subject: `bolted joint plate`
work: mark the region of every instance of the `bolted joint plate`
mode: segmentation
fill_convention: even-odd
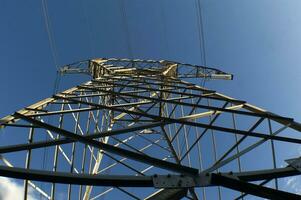
[[[153,183],[155,188],[185,188],[200,187],[209,186],[210,184],[211,177],[210,175],[200,174],[195,176],[194,177],[185,175],[154,175],[153,178]]]
[[[288,164],[297,170],[301,172],[301,158],[292,158],[294,159],[289,159],[285,160]]]

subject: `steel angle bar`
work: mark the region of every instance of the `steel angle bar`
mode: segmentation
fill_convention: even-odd
[[[64,95],[69,97],[72,98],[90,97],[100,97],[105,96],[108,94],[98,93],[81,95],[77,95],[70,93],[72,94],[64,94]],[[150,92],[147,90],[133,90],[129,91],[123,91],[119,93],[128,93],[132,94],[137,93],[141,93]]]
[[[141,89],[145,89],[158,91],[167,92],[165,91],[170,91],[170,93],[179,94],[186,94],[188,95],[190,93],[181,92],[177,92],[172,90],[179,89],[190,89],[190,88],[178,86],[174,85],[177,83],[167,84],[166,85],[166,80],[167,79],[163,78],[164,82],[161,83],[141,81],[135,79],[131,79],[128,81],[143,83],[150,85],[155,86],[165,87],[165,89],[155,88],[148,88],[140,86],[135,86],[127,85],[119,82],[122,80],[122,79],[117,82],[108,81],[102,80],[102,81],[98,79],[94,80],[93,80],[91,84],[85,84],[88,85],[94,85],[97,83],[106,83],[111,85],[123,87],[127,87]],[[192,96],[199,97],[205,94],[211,93],[215,93],[215,91],[206,89],[202,89],[201,91],[205,93],[201,94],[198,94],[192,93],[191,97]],[[146,79],[149,77],[142,76],[144,77],[140,77],[139,79],[144,78],[142,79]],[[170,90],[166,90],[166,88],[170,88]],[[112,79],[117,79],[114,77],[112,77]],[[161,79],[155,79],[157,81]]]
[[[152,194],[145,198],[145,200],[166,200],[168,199],[179,200],[183,198],[187,195],[188,190],[186,189],[162,189],[164,190],[159,190],[156,192]]]
[[[233,160],[247,153],[255,148],[260,145],[267,141],[267,139],[262,139],[245,148],[238,153],[237,153],[230,157],[224,160],[219,161],[219,162],[212,165],[213,166],[203,171],[204,172],[211,172],[227,164]],[[278,134],[284,130],[288,127],[288,125],[279,129],[273,133],[273,135],[277,135]]]
[[[18,113],[15,113],[16,117],[18,117],[24,120],[44,128],[48,130],[50,130],[64,136],[95,147],[111,153],[118,154],[118,155],[127,157],[137,161],[142,162],[160,167],[169,170],[174,171],[179,173],[190,174],[197,174],[199,170],[185,166],[172,163],[155,158],[130,151],[123,149],[115,147],[111,145],[100,142],[81,136],[60,128],[58,128],[49,124],[44,123],[38,120],[36,120]]]
[[[202,97],[215,100],[228,101],[228,102],[239,103],[243,104],[247,102],[244,101],[219,98],[210,95],[216,94],[215,93],[215,91],[208,91],[208,93],[201,94],[189,93],[176,91],[172,88],[169,89],[171,90],[165,89],[156,88],[152,88],[137,86],[128,86],[124,84],[113,82],[115,83],[110,83],[111,85],[116,86],[121,86],[133,88],[149,90],[150,91],[157,91],[169,93],[174,94],[184,95],[194,97]],[[95,90],[96,89],[99,87],[89,84],[91,85],[82,85],[78,87],[81,87],[83,89],[89,89],[89,86],[94,86]],[[185,89],[190,89],[188,88],[182,88]],[[99,89],[101,89],[100,87]]]
[[[27,115],[26,116],[34,117],[35,116],[46,116],[50,115],[65,114],[72,113],[83,112],[97,110],[100,108],[80,108],[78,109],[74,109],[59,111],[54,111],[43,113],[38,113]]]
[[[190,146],[189,148],[184,154],[181,159],[182,161],[186,156],[193,148],[199,141],[208,130],[208,128],[207,128],[202,131],[202,132]],[[213,125],[213,123],[217,120],[221,113],[217,113],[219,114],[216,114],[210,122],[209,125]],[[223,106],[224,109],[227,106],[228,102],[226,102]]]
[[[284,142],[288,142],[292,143],[301,144],[301,139],[297,139],[293,138],[279,136],[273,135],[268,135],[260,133],[244,131],[245,130],[240,130],[228,128],[226,128],[218,126],[211,126],[199,123],[198,122],[196,126],[197,126],[210,129],[219,131],[229,133],[234,133],[247,136],[256,137],[266,139],[271,139],[280,141]],[[189,124],[188,122],[187,124]]]
[[[153,101],[169,103],[182,105],[187,106],[195,107],[205,109],[219,111],[232,113],[244,115],[259,117],[264,117],[274,119],[274,118],[281,119],[291,122],[294,119],[278,116],[270,115],[267,113],[259,113],[242,111],[223,108],[218,107],[195,104],[184,102],[172,100],[155,98],[151,97],[137,95],[131,94],[121,94],[117,92],[103,90],[96,87],[79,86],[80,88],[82,87],[88,89],[92,89],[90,90],[105,92],[109,94],[113,94],[121,96],[128,96],[136,98],[152,100]],[[183,95],[189,96],[193,96],[192,94],[188,93],[184,93]],[[162,92],[169,92],[169,90],[165,90]],[[179,92],[173,91],[170,93],[177,93]],[[157,89],[161,91],[163,90],[161,89]],[[242,106],[243,108],[243,103]]]
[[[48,110],[36,108],[25,107],[27,108],[23,108],[30,111],[39,112],[48,112]]]
[[[166,83],[166,80],[162,81],[159,80],[161,79],[151,79],[155,81],[156,82],[148,82],[145,80],[150,80],[149,77],[145,76],[138,79],[132,78],[127,80],[134,82],[142,83],[159,86],[168,87],[173,87],[179,89],[190,89],[203,92],[209,92],[214,93],[215,91],[204,88],[192,87],[182,86],[178,85],[182,83],[178,81],[172,81],[174,82],[167,81]],[[121,81],[125,80],[114,76],[111,76],[108,78],[120,81]],[[102,80],[101,78],[100,78],[93,81],[97,81],[95,82]],[[172,84],[167,84],[167,82],[171,83]],[[142,78],[143,80],[140,79]],[[106,79],[102,79],[104,80]]]
[[[288,166],[289,167],[271,169],[252,171],[242,172],[232,173],[234,172],[226,173],[221,173],[224,175],[231,175],[231,176],[239,178],[240,180],[247,181],[251,181],[268,180],[276,178],[280,178],[293,176],[300,175],[301,173],[301,172],[295,169],[294,167]]]
[[[247,138],[247,135],[244,136],[237,141],[232,147],[227,150],[227,152],[222,155],[214,164],[215,165],[222,161],[222,160],[226,157],[236,148]],[[257,128],[261,123],[264,119],[265,118],[260,118],[256,123],[255,122],[253,126],[252,124],[252,127],[247,131],[251,132]]]
[[[178,142],[178,135],[184,126],[184,124],[181,124],[179,128],[176,128],[176,124],[175,127],[176,132],[173,136],[170,141],[172,142],[176,139],[178,144],[179,140]],[[173,112],[177,109],[175,108],[179,105],[175,105],[169,116],[169,119],[172,115],[174,119],[175,117],[175,113]],[[194,113],[196,109],[196,107],[194,107],[190,110],[189,115],[190,115]],[[203,98],[199,98],[196,102],[197,105],[202,99]],[[180,155],[180,149],[179,151],[179,157]]]
[[[269,199],[278,200],[282,200],[286,199],[297,200],[301,199],[301,196],[296,194],[291,193],[270,188],[250,183],[246,182],[230,177],[218,174],[211,174],[211,184],[216,185],[222,186],[228,188],[246,193],[265,198]]]
[[[5,124],[6,127],[12,127],[27,128],[41,128],[37,126],[36,126],[21,124]]]
[[[126,158],[121,158],[123,159],[117,160],[115,159],[116,162],[113,163],[97,172],[98,173],[102,173],[111,168],[115,166],[119,163],[121,164],[126,160],[128,159]],[[139,151],[143,152],[144,151],[147,149],[148,149],[154,144],[149,144],[151,145],[144,146],[144,147],[139,149]],[[148,169],[155,167],[151,165],[150,167],[146,168],[146,170],[142,170],[142,171],[137,173],[136,175],[141,174],[142,176],[144,172],[147,171],[148,171]],[[155,143],[158,143],[161,139],[157,140],[156,139]],[[165,160],[170,157],[166,157],[163,159],[161,160]]]
[[[77,141],[69,138],[62,138],[60,139],[56,139],[51,141],[47,141],[33,142],[29,144],[28,143],[22,144],[12,145],[0,147],[0,154],[26,150],[40,148],[57,145],[65,144],[75,142]],[[152,128],[160,126],[165,124],[167,123],[161,122],[153,122],[155,123],[146,124],[139,126],[135,126],[127,128],[119,129],[108,131],[99,132],[99,133],[88,134],[82,137],[84,137],[90,139],[102,138],[104,137],[116,135],[125,134],[130,132]]]
[[[28,184],[35,190],[47,199],[51,199],[49,195],[42,189],[31,181],[28,181]],[[5,165],[10,168],[14,168],[14,167],[10,161],[6,159],[3,155],[0,154],[0,160],[2,160]]]
[[[282,117],[276,114],[263,109],[247,103],[245,104],[244,105],[244,109],[248,110],[255,113],[258,113],[271,116],[273,117],[269,119],[271,119],[283,125],[285,125],[289,122]],[[298,131],[301,132],[301,124],[297,122],[296,122],[291,118],[286,118],[291,120],[289,120],[290,124],[289,127]],[[220,97],[222,98],[229,99],[233,100],[234,98],[229,97],[225,95],[219,93],[215,93],[214,96]]]
[[[99,175],[79,174],[62,172],[42,171],[43,170],[27,169],[12,167],[0,166],[0,172],[1,176],[4,176],[13,178],[31,180],[47,182],[51,182],[67,184],[87,185],[104,186],[108,186],[131,187],[153,187],[153,181],[151,176],[141,176],[119,175]]]
[[[55,98],[47,98],[45,99],[40,101],[27,107],[27,108],[32,109],[44,108],[46,106],[50,103],[55,101]],[[0,119],[0,128],[1,128],[7,124],[14,123],[18,121],[13,115],[9,115],[5,117]],[[30,110],[24,109],[22,109],[18,111],[18,112],[25,115],[34,113],[35,112]],[[74,87],[64,91],[64,93],[70,93],[78,89],[77,87]]]
[[[138,112],[116,108],[109,106],[101,105],[87,102],[81,101],[74,99],[58,96],[56,96],[56,98],[60,98],[76,102],[97,106],[101,108],[106,109],[113,110],[130,114],[143,116],[155,119],[156,120],[163,120],[172,123],[177,123],[200,127],[202,128],[206,128],[223,132],[230,133],[234,133],[242,135],[250,136],[255,137],[267,139],[271,139],[286,142],[297,143],[301,144],[301,140],[299,139],[285,137],[273,135],[268,135],[260,133],[244,131],[245,130],[240,130],[236,129],[228,128],[217,126],[209,125],[186,120],[181,118],[177,119],[159,116],[145,113]]]
[[[248,196],[246,195],[250,195],[249,194],[241,192],[241,195],[235,198],[234,200],[238,200],[242,199],[243,200],[243,197]],[[272,179],[267,179],[269,180],[265,180],[263,181],[259,184],[258,185],[262,186],[270,182]]]

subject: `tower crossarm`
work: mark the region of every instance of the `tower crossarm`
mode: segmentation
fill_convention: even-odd
[[[159,75],[167,77],[186,78],[204,78],[208,80],[212,79],[233,80],[233,75],[214,68],[207,67],[164,60],[158,61],[151,60],[127,59],[117,59],[113,58],[109,59],[102,58],[98,58],[79,62],[64,66],[59,69],[60,74],[73,74],[77,73],[82,74],[88,74],[95,78],[101,77],[105,74],[125,74],[130,75],[134,74],[139,75]]]

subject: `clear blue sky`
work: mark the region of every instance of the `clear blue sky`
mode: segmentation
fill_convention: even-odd
[[[301,2],[297,0],[254,0],[250,1],[242,0],[201,0],[204,30],[207,66],[214,67],[234,74],[234,81],[225,81],[209,82],[207,86],[233,97],[247,101],[281,115],[292,117],[297,121],[301,121],[300,87],[301,79],[301,25]],[[49,17],[56,47],[58,64],[62,65],[94,57],[130,57],[152,59],[165,59],[203,65],[204,61],[201,54],[196,14],[195,0],[168,0],[154,1],[128,0],[124,1],[126,16],[122,13],[121,1],[103,0],[50,0],[48,4]],[[0,85],[1,94],[0,103],[0,115],[4,116],[51,95],[53,90],[56,70],[49,43],[41,6],[41,1],[34,0],[30,1],[0,0],[0,58],[1,62]],[[65,88],[81,82],[85,78],[76,76],[63,78],[60,88]],[[297,149],[288,149],[291,155],[297,155]]]
[[[203,0],[202,4],[207,65],[231,72],[236,76],[233,82],[210,83],[232,97],[240,98],[280,114],[292,116],[301,122],[299,96],[299,91],[301,68],[301,58],[299,54],[301,47],[301,30],[299,23],[301,16],[299,10],[301,2],[297,0],[284,1],[278,0],[257,0],[249,1],[231,0],[227,1]],[[129,57],[128,41],[132,50],[132,55],[137,58],[165,59],[202,64],[196,23],[195,0],[181,1],[125,1],[126,12],[127,18],[122,20],[120,1],[98,1],[94,0],[84,1],[80,0],[74,1],[66,0],[64,1],[49,1],[48,6],[50,19],[58,56],[58,64],[62,65],[93,57]],[[0,86],[3,93],[1,100],[1,114],[4,115],[51,94],[56,71],[49,44],[41,7],[41,1],[27,1],[1,0],[0,5],[0,15],[1,29],[0,36],[1,82]],[[128,25],[128,35],[125,29],[125,20]]]

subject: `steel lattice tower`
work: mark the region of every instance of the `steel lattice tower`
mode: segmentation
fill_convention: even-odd
[[[59,93],[50,98],[45,99],[1,119],[2,138],[7,138],[1,142],[0,153],[0,176],[23,179],[25,199],[33,190],[45,199],[59,199],[59,195],[64,194],[66,199],[101,199],[105,194],[107,198],[120,199],[247,199],[251,195],[271,199],[301,199],[297,194],[286,192],[279,183],[284,178],[300,174],[300,160],[289,158],[285,154],[278,155],[276,149],[279,144],[299,145],[301,141],[296,135],[301,131],[301,125],[290,118],[280,116],[242,101],[224,95],[217,92],[186,81],[191,78],[206,79],[232,79],[232,75],[216,69],[168,61],[113,59],[94,59],[69,65],[61,68],[61,73],[85,73],[91,75],[92,80]],[[277,163],[286,158],[287,166],[280,167]],[[250,163],[258,163],[251,166]]]

